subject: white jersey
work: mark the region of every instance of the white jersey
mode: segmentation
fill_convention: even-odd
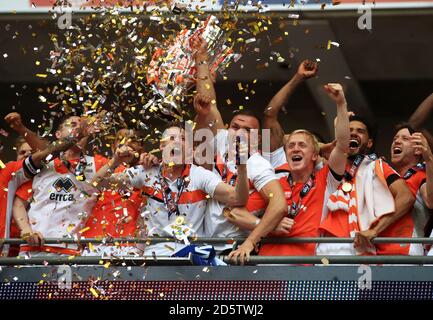
[[[28,213],[29,222],[34,232],[40,232],[44,238],[58,238],[69,237],[79,231],[86,219],[90,214],[95,203],[96,203],[98,191],[87,182],[77,180],[76,176],[67,168],[60,159],[55,159],[49,163],[47,167],[34,177],[32,185],[33,196]],[[102,163],[97,157],[85,156],[87,164],[84,173],[87,181],[91,180]]]
[[[185,183],[183,188],[177,183],[182,179],[177,179],[174,181],[164,178],[171,192],[173,201],[177,202],[178,215],[174,213],[170,214],[166,206],[162,192],[164,192],[160,182],[161,177],[160,172],[160,167],[155,167],[147,170],[143,167],[139,166],[126,170],[124,174],[129,177],[130,183],[134,188],[140,188],[148,198],[147,205],[143,207],[142,212],[146,223],[148,236],[173,236],[166,228],[176,223],[176,219],[180,217],[184,225],[191,229],[192,234],[199,236],[203,236],[203,224],[207,200],[209,197],[213,197],[215,189],[222,181],[220,177],[212,172],[196,165],[186,166],[182,176]],[[183,247],[183,245],[178,243],[162,243],[145,247],[145,255],[149,255],[153,252],[158,255],[171,255]]]
[[[277,168],[287,163],[286,155],[283,146],[282,146],[271,152],[265,153],[262,154],[265,159],[269,161],[273,168]]]
[[[274,168],[276,176],[279,178],[283,177],[288,176],[289,172],[289,165],[288,165],[286,156],[283,145],[277,149],[269,153],[263,154],[263,157],[270,162],[271,166]]]
[[[208,203],[205,220],[205,235],[211,237],[234,237],[245,236],[248,232],[238,229],[240,228],[227,221],[222,212],[225,206],[224,204],[212,199]],[[270,163],[263,158],[260,154],[256,153],[251,155],[247,161],[247,173],[250,185],[250,194],[256,190],[259,191],[268,183],[273,180],[278,180]],[[228,177],[238,173],[235,162],[231,161],[225,161],[228,150],[228,130],[219,130],[218,134],[215,137],[215,141],[218,154],[217,157],[225,164],[227,172],[227,180],[231,179]],[[221,176],[221,171],[216,165],[213,171]],[[229,248],[231,246],[224,246],[225,248]],[[218,250],[223,250],[219,246]]]

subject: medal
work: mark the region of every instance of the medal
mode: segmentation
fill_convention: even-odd
[[[179,217],[176,218],[175,223],[176,225],[180,226],[184,224],[185,222],[185,221],[184,217],[179,216]]]
[[[291,207],[290,205],[288,208],[288,216],[293,219],[295,218],[299,211],[299,208],[298,207],[294,202]]]
[[[344,182],[342,186],[342,190],[346,193],[350,193],[348,192],[352,191],[352,184],[348,182]]]

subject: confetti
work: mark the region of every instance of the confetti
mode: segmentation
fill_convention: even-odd
[[[91,229],[89,228],[91,227],[86,227],[82,229],[78,232],[81,234]]]
[[[321,259],[322,264],[325,265],[329,265],[329,260],[325,257]]]
[[[99,296],[99,294],[93,287],[89,289],[92,294],[95,298],[98,298]]]

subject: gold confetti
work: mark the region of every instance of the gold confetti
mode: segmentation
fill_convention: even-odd
[[[95,298],[98,298],[99,296],[98,292],[93,288],[90,288],[90,291]]]
[[[47,74],[36,74],[36,76],[42,78],[46,78],[47,76]]]
[[[322,264],[327,265],[329,265],[329,260],[325,257],[321,259]]]
[[[0,168],[3,169],[7,166],[0,160]]]
[[[89,242],[88,245],[90,251],[93,252],[95,251],[95,249],[92,243]]]
[[[175,224],[178,225],[182,225],[186,222],[185,221],[184,217],[177,217],[175,221]]]
[[[90,229],[90,227],[86,227],[82,229],[78,232],[81,234],[85,232]]]
[[[172,247],[172,246],[165,244],[164,246],[169,250],[174,251],[172,252],[176,251],[175,248]]]
[[[99,100],[96,100],[91,107],[92,110],[96,109],[98,104],[99,104]]]

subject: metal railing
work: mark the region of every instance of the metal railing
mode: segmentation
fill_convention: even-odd
[[[370,264],[379,265],[421,265],[428,264],[433,266],[433,256],[345,256],[332,255],[328,256],[252,256],[244,263],[247,265],[349,265]],[[53,265],[98,265],[106,267],[113,266],[176,266],[193,265],[191,257],[180,258],[155,256],[153,257],[113,257],[109,258],[100,256],[86,256],[54,257],[49,256],[45,257],[25,258],[20,257],[16,258],[0,258],[0,266],[7,266],[36,265],[42,266]],[[225,256],[218,257],[229,264],[234,264]]]
[[[148,244],[154,244],[166,242],[178,242],[178,240],[172,237],[150,237],[146,238],[107,238],[103,239],[89,238],[84,239],[62,238],[47,238],[44,240],[45,244],[82,244],[84,245],[89,243],[94,244],[136,243]],[[265,238],[261,240],[261,243],[283,244],[292,243],[353,243],[354,238],[319,237],[291,238],[279,238]],[[410,238],[388,237],[379,237],[372,240],[372,244],[389,243],[393,243],[408,244],[412,243],[425,244],[433,244],[433,238]],[[194,244],[200,243],[215,244],[228,244],[241,243],[247,238],[243,237],[221,238],[199,237],[201,238],[189,238],[189,241]],[[0,245],[4,244],[17,245],[26,244],[26,241],[16,238],[8,238],[4,239],[0,239]]]
[[[90,256],[50,257],[42,257],[26,258],[20,257],[12,258],[0,257],[0,265],[6,266],[23,265],[105,265],[122,265],[149,266],[164,265],[169,266],[192,265],[191,256],[184,258],[176,258],[164,256],[150,256],[136,257],[126,256],[114,257]],[[321,256],[257,256],[253,255],[245,264],[253,265],[286,264],[296,265],[303,264],[326,265],[331,264],[335,265],[348,264],[377,264],[381,265],[396,264],[433,264],[433,256],[385,256],[345,256],[341,255]],[[45,239],[45,244],[49,245],[62,244],[78,244],[85,245],[89,243],[96,244],[109,244],[139,243],[148,245],[166,242],[173,242],[178,240],[170,237],[150,237],[145,239],[137,238],[131,238],[79,239],[49,238]],[[276,244],[297,243],[353,243],[354,238],[338,238],[330,237],[314,238],[264,238],[261,243],[272,243]],[[230,238],[191,238],[190,242],[194,244],[204,243],[209,244],[231,244],[234,248],[246,239],[242,237]],[[407,244],[411,243],[426,244],[433,244],[433,238],[376,238],[371,241],[376,244],[383,243],[394,243]],[[27,244],[24,240],[20,239],[6,238],[8,239],[0,239],[0,244],[15,245]],[[227,256],[220,255],[219,258],[230,264]]]

